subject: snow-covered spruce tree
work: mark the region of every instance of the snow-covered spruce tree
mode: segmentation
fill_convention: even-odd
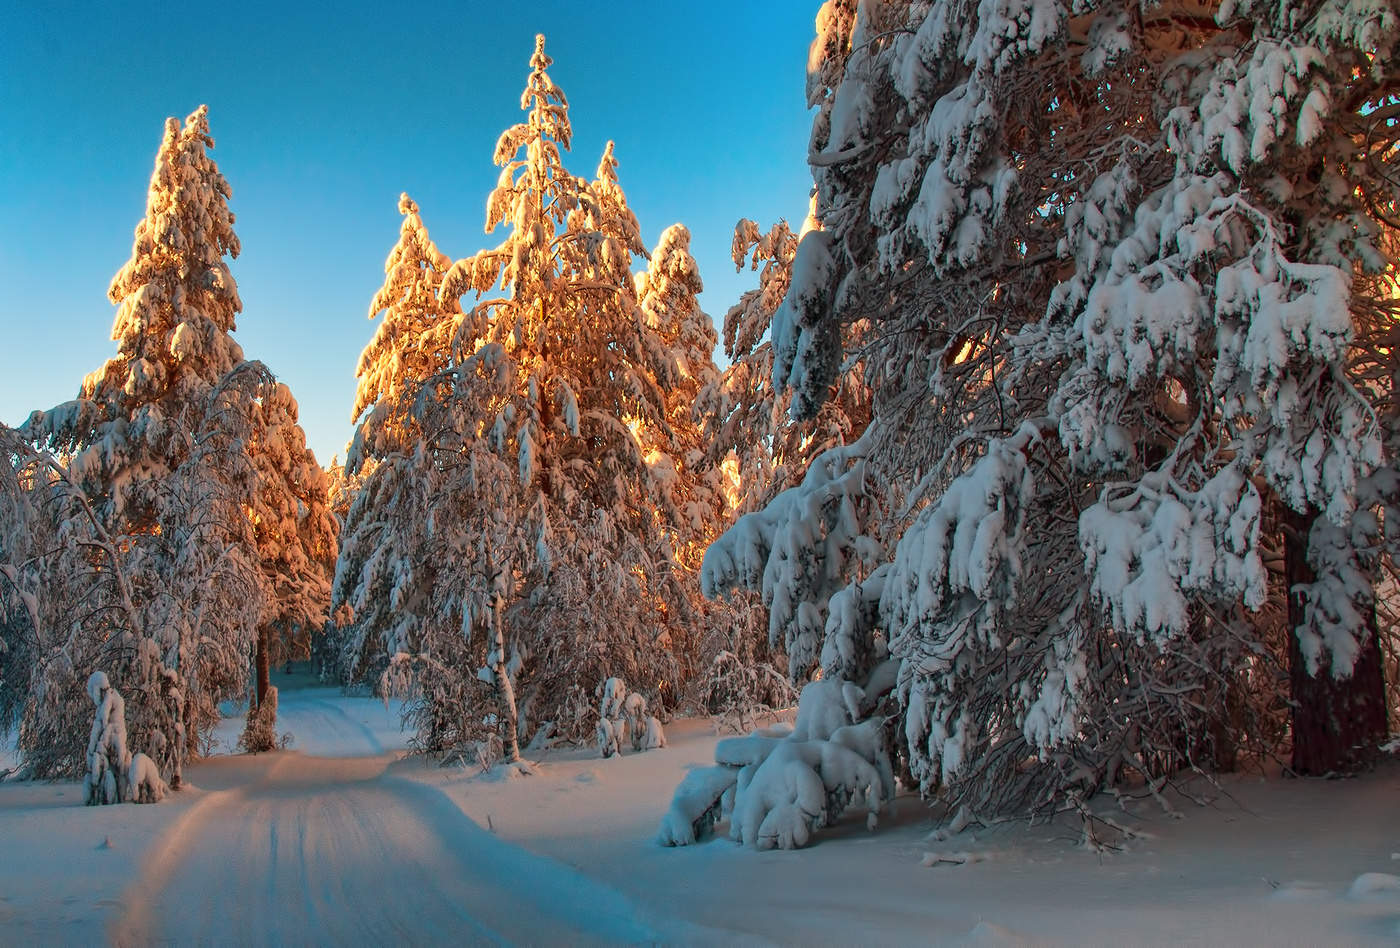
[[[1355,343],[1393,311],[1393,301],[1376,277],[1394,263],[1393,223],[1395,121],[1375,112],[1392,103],[1394,4],[1312,3],[1265,9],[1226,3],[1214,11],[1218,29],[1200,37],[1200,54],[1166,59],[1154,103],[1161,129],[1148,145],[1122,155],[1093,182],[1083,217],[1068,218],[1067,238],[1080,253],[1075,275],[1058,289],[1046,321],[1048,336],[1063,330],[1070,369],[1055,399],[1062,441],[1077,465],[1116,480],[1081,517],[1080,532],[1097,598],[1118,624],[1169,649],[1189,619],[1183,608],[1201,595],[1236,595],[1253,607],[1265,597],[1259,555],[1282,546],[1288,610],[1294,772],[1317,774],[1352,769],[1369,759],[1387,732],[1382,663],[1374,616],[1378,504],[1387,503],[1394,462],[1384,462],[1376,407],[1389,401],[1387,372],[1374,379]],[[1178,425],[1159,450],[1114,457],[1116,415],[1133,402],[1171,411]],[[1126,192],[1127,207],[1094,226],[1091,213],[1111,191]],[[1259,536],[1260,501],[1274,512],[1271,536]],[[1217,536],[1204,548],[1199,536],[1213,521]],[[1163,562],[1171,579],[1147,578]]]
[[[369,318],[384,315],[375,335],[362,354],[356,371],[359,379],[352,415],[357,427],[343,475],[356,489],[345,497],[340,551],[334,583],[335,638],[334,663],[342,681],[378,676],[390,656],[421,651],[421,625],[431,617],[435,562],[420,558],[425,551],[422,530],[431,523],[429,492],[434,473],[424,468],[431,455],[410,409],[423,383],[448,365],[459,305],[441,297],[438,289],[451,262],[432,241],[415,202],[405,193],[398,203],[403,219],[398,240],[385,261],[385,281],[370,303]]]
[[[487,203],[487,230],[508,229],[503,243],[453,264],[440,293],[452,301],[474,291],[477,300],[461,316],[449,369],[424,383],[412,412],[439,477],[432,486],[432,534],[421,541],[436,562],[452,562],[456,569],[438,575],[433,597],[439,613],[423,630],[420,683],[429,702],[452,691],[431,681],[432,674],[463,677],[463,635],[476,668],[485,665],[484,635],[496,596],[502,595],[503,662],[492,663],[487,674],[499,699],[517,694],[521,739],[549,723],[564,738],[592,737],[591,688],[608,673],[625,676],[662,709],[674,704],[678,673],[666,633],[673,616],[682,620],[687,598],[673,549],[681,518],[656,461],[649,462],[644,443],[675,453],[660,380],[669,381],[677,368],[639,303],[630,266],[647,253],[620,186],[610,144],[592,181],[574,177],[561,163],[571,135],[565,98],[546,71],[550,61],[539,38],[522,104],[527,119],[503,133],[494,155],[503,172]],[[456,706],[451,713],[460,720],[482,716],[480,707]]]
[[[681,665],[682,678],[699,683],[703,671],[721,651],[747,652],[735,639],[744,629],[746,604],[708,600],[699,593],[699,570],[704,550],[732,520],[735,473],[709,452],[708,419],[701,394],[716,388],[722,379],[713,359],[717,335],[711,318],[700,308],[698,294],[704,289],[696,262],[690,251],[690,232],[680,223],[666,229],[651,254],[649,266],[636,277],[639,300],[648,326],[664,351],[667,371],[661,376],[668,433],[635,427],[651,472],[660,479],[680,517],[670,541],[689,605],[683,612],[666,616],[673,651]]]
[[[648,326],[665,353],[664,415],[671,437],[655,438],[653,432],[639,431],[639,436],[658,443],[645,445],[648,463],[671,491],[673,504],[680,514],[680,530],[673,541],[678,559],[689,571],[698,571],[704,548],[728,518],[728,503],[724,493],[723,471],[707,457],[704,419],[697,408],[700,391],[719,382],[720,375],[713,358],[717,338],[712,321],[700,308],[698,294],[704,290],[697,264],[690,252],[690,232],[680,223],[666,229],[650,256],[649,266],[637,278],[638,298]]]
[[[1395,137],[1385,98],[1393,8],[1319,3],[1248,17],[1232,6],[1208,19],[1130,5],[1080,11],[1045,2],[1007,8],[829,2],[821,12],[809,89],[818,108],[811,155],[824,231],[808,234],[796,252],[793,284],[774,322],[775,376],[793,387],[797,413],[812,413],[837,375],[843,327],[868,319],[866,356],[881,432],[869,462],[890,485],[906,485],[913,521],[900,540],[877,615],[901,664],[899,691],[915,777],[986,813],[1072,799],[1134,772],[1152,780],[1229,753],[1281,697],[1267,659],[1285,583],[1268,581],[1261,555],[1285,540],[1264,511],[1276,504],[1320,512],[1331,527],[1311,551],[1338,579],[1304,588],[1318,629],[1292,621],[1303,652],[1336,660],[1324,720],[1354,697],[1375,717],[1378,678],[1344,674],[1374,638],[1348,617],[1365,617],[1372,586],[1361,564],[1370,514],[1353,516],[1382,454],[1372,406],[1378,384],[1349,371],[1350,345],[1362,316],[1381,311],[1365,276],[1390,262],[1378,249],[1394,195],[1383,166]],[[1334,766],[1374,740],[1374,730],[1359,741],[1333,734]]]
[[[357,367],[358,381],[352,416],[358,427],[346,468],[354,475],[371,460],[406,451],[416,440],[408,401],[417,395],[419,385],[447,366],[459,308],[457,301],[440,296],[440,285],[452,261],[437,248],[421,218],[418,206],[405,192],[397,205],[403,218],[399,239],[385,260],[385,282],[370,303],[369,319],[383,315],[374,337],[362,353]]]
[[[198,745],[198,735],[218,720],[217,702],[241,694],[256,628],[267,595],[248,515],[252,464],[241,436],[250,420],[230,408],[246,401],[234,396],[240,382],[229,375],[243,363],[242,350],[229,334],[241,305],[226,259],[239,251],[228,203],[230,189],[206,150],[213,145],[204,107],[181,122],[169,119],[155,162],[145,216],[136,229],[131,258],[114,278],[109,295],[119,306],[113,330],[119,354],[85,380],[78,398],[47,412],[36,412],[23,429],[25,436],[70,458],[68,470],[75,484],[90,498],[97,518],[117,542],[138,619],[129,632],[137,637],[134,647],[103,667],[125,698],[132,745],[149,749],[172,785],[178,785],[180,764]]]
[[[243,745],[250,751],[271,749],[265,739],[252,739],[252,735],[275,734],[275,696],[269,704],[269,666],[295,657],[310,657],[312,638],[320,634],[327,621],[330,596],[330,581],[336,555],[337,524],[330,512],[327,479],[309,448],[297,419],[297,404],[289,388],[278,380],[259,362],[244,362],[225,379],[223,389],[236,396],[224,406],[227,417],[244,420],[245,427],[235,433],[249,461],[241,488],[265,593],[255,646],[255,691],[249,714],[249,734]]]

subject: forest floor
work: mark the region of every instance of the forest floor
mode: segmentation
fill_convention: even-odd
[[[374,700],[282,681],[279,729],[292,735],[291,749],[257,756],[227,754],[241,722],[231,721],[219,735],[227,751],[187,770],[190,787],[157,806],[82,807],[80,784],[0,783],[0,944],[602,943],[961,944],[1394,944],[1400,937],[1400,764],[1390,761],[1357,780],[1325,781],[1236,776],[1194,790],[1210,804],[1178,803],[1175,815],[1148,799],[1113,811],[1130,836],[1114,833],[1112,850],[1087,849],[1072,823],[975,827],[948,840],[935,840],[933,815],[914,797],[903,799],[872,833],[857,816],[821,833],[806,851],[757,853],[721,838],[683,849],[660,848],[652,839],[675,785],[689,767],[709,765],[717,736],[708,721],[674,721],[668,748],[601,761],[589,748],[545,752],[529,776],[434,765],[406,754],[395,711]]]

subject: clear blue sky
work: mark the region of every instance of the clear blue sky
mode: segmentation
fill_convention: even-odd
[[[743,215],[765,226],[784,216],[797,226],[807,207],[805,62],[819,0],[389,4],[373,2],[185,5],[46,1],[0,3],[0,421],[12,424],[75,395],[83,377],[115,353],[106,287],[129,253],[165,118],[208,103],[218,165],[231,184],[242,254],[232,265],[244,304],[236,335],[248,357],[264,360],[295,391],[310,442],[324,464],[348,441],[356,359],[376,328],[365,315],[399,228],[398,194],[412,194],[438,247],[456,259],[500,238],[483,234],[485,199],[499,171],[490,161],[498,133],[517,120],[535,33],[545,32],[553,77],[569,97],[574,135],[570,171],[591,178],[606,139],[616,140],[620,180],[650,246],[672,222],[687,224],[706,287],[701,303],[717,319],[756,277],[735,272],[728,256],[733,225]]]

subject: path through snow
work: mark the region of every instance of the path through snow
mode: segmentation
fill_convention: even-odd
[[[120,899],[122,910],[108,925],[108,937],[122,946],[161,943],[273,944],[536,943],[625,943],[707,940],[704,929],[653,917],[613,888],[559,862],[507,843],[475,822],[433,784],[400,775],[421,772],[421,761],[398,762],[406,740],[398,727],[398,706],[344,696],[289,678],[280,682],[279,733],[290,734],[293,751],[212,760],[194,769],[195,782],[207,791],[150,844],[137,877]],[[219,731],[220,741],[234,743],[243,720],[231,717]]]
[[[119,944],[218,942],[366,944],[500,942],[650,942],[675,940],[677,932],[649,923],[633,904],[617,892],[558,863],[504,843],[466,817],[446,796],[427,784],[391,775],[389,757],[328,759],[281,753],[257,783],[210,793],[170,828],[145,861],[140,878],[122,900],[129,910],[108,931]]]

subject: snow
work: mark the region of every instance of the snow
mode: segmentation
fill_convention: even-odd
[[[392,699],[387,702],[367,697],[345,697],[335,688],[320,687],[304,675],[287,676],[274,673],[272,679],[279,691],[277,730],[280,735],[289,735],[289,748],[311,756],[341,758],[407,751],[409,737],[400,727],[402,700]],[[228,715],[214,732],[212,740],[214,754],[233,753],[245,726],[244,708],[230,706],[225,709]]]
[[[83,807],[77,783],[0,783],[0,839],[25,858],[0,862],[0,930],[15,943],[93,941],[96,931],[123,943],[241,938],[261,942],[513,941],[586,943],[1033,944],[1382,944],[1394,941],[1400,878],[1389,873],[1400,836],[1393,800],[1400,787],[1400,765],[1387,760],[1376,772],[1347,782],[1224,777],[1210,807],[1183,806],[1184,819],[1170,819],[1153,803],[1132,804],[1113,818],[1133,832],[1115,850],[1087,851],[1070,825],[1016,823],[931,836],[932,814],[907,796],[872,834],[859,813],[827,829],[802,852],[754,852],[721,838],[681,849],[657,845],[655,833],[672,787],[713,760],[719,738],[705,721],[673,721],[669,749],[599,762],[592,747],[546,753],[529,779],[502,780],[406,757],[383,702],[280,678],[280,723],[301,750],[211,758],[186,769],[187,788],[157,806]],[[257,919],[255,930],[218,928],[232,918]]]

